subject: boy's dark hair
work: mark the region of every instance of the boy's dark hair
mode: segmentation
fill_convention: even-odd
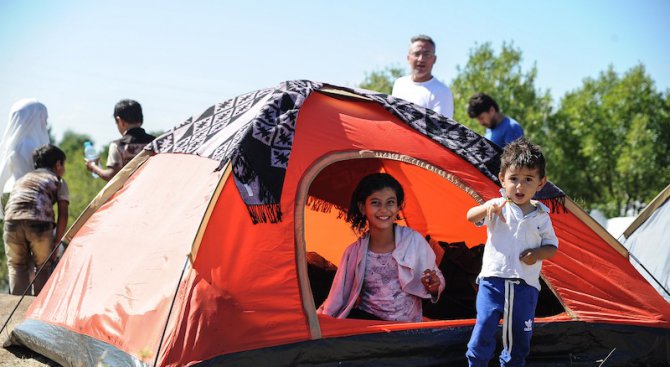
[[[401,184],[392,176],[386,173],[373,173],[362,178],[353,192],[348,212],[345,220],[350,223],[353,230],[360,233],[364,230],[367,224],[367,220],[364,214],[359,210],[359,203],[365,204],[366,199],[374,192],[387,188],[394,190],[399,208],[402,208],[404,201],[404,191]]]
[[[35,169],[44,168],[53,169],[57,162],[60,161],[64,164],[66,157],[65,153],[61,149],[54,145],[46,144],[34,150],[32,155]]]
[[[482,113],[489,111],[491,107],[494,107],[495,111],[499,113],[499,107],[495,100],[491,97],[485,93],[479,92],[470,97],[467,110],[469,118],[475,118]]]
[[[115,105],[114,112],[114,118],[118,117],[130,124],[143,124],[143,118],[142,107],[137,101],[129,99],[125,99],[120,101]]]
[[[530,169],[538,169],[538,171],[540,178],[545,177],[545,158],[540,147],[524,137],[515,140],[506,146],[505,146],[501,156],[501,163],[500,174],[504,175],[507,169],[511,167],[524,167]]]
[[[431,37],[424,34],[420,34],[411,38],[410,43],[411,44],[416,43],[414,42],[421,41],[426,42],[431,44],[435,50],[436,46],[435,43]]]

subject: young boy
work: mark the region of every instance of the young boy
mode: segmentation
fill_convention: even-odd
[[[34,170],[26,174],[16,182],[9,197],[6,210],[3,236],[8,265],[10,294],[22,295],[29,285],[31,275],[49,260],[50,253],[59,243],[66,229],[68,218],[69,193],[67,185],[62,178],[65,172],[65,153],[56,146],[48,144],[36,149],[33,153]],[[33,285],[33,294],[38,295],[51,273],[45,268],[35,277]],[[55,222],[53,207],[57,203],[58,217]],[[56,233],[54,238],[53,232],[54,224],[56,224]]]
[[[98,161],[90,161],[86,162],[86,166],[89,171],[95,173],[104,180],[109,181],[149,143],[155,139],[154,135],[147,134],[142,127],[143,121],[142,107],[137,101],[126,99],[118,102],[115,106],[113,115],[119,132],[122,136],[121,138],[111,142],[109,148],[107,164],[107,168],[104,169],[98,166]]]
[[[476,304],[477,317],[466,355],[470,366],[487,366],[495,350],[495,332],[502,316],[503,322],[502,329],[503,349],[499,359],[501,366],[524,366],[529,350],[536,305],[540,288],[539,278],[542,260],[554,257],[558,244],[546,206],[530,199],[546,184],[545,160],[540,148],[524,138],[519,138],[505,147],[501,157],[501,167],[499,175],[502,196],[470,209],[466,218],[477,225],[486,225],[488,238],[484,250],[482,270],[478,277],[479,287]]]

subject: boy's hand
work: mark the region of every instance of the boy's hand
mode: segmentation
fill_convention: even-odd
[[[539,255],[537,251],[535,251],[539,249],[530,249],[523,251],[520,256],[520,260],[526,264],[529,265],[534,265],[539,259]]]
[[[99,158],[95,160],[85,160],[85,164],[88,171],[93,172],[93,166],[94,166],[98,165],[99,159]]]
[[[435,270],[426,269],[423,274],[421,281],[427,291],[433,295],[437,294],[438,291],[441,284],[440,278],[437,275]]]
[[[502,214],[502,208],[507,204],[507,200],[505,200],[502,204],[498,205],[499,204],[491,203],[487,208],[487,210],[486,215],[488,220],[491,221],[492,220],[494,215],[498,216],[502,222],[507,222]]]
[[[532,265],[541,260],[546,260],[551,258],[555,255],[557,251],[557,247],[552,245],[546,245],[536,248],[527,249],[521,252],[520,257],[519,255],[520,260],[529,265]]]
[[[54,250],[50,257],[50,262],[51,260],[54,264],[57,262],[58,258],[58,250]],[[59,243],[53,243],[51,249],[52,247],[52,250],[58,247],[59,245]]]

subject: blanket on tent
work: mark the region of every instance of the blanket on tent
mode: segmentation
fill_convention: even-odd
[[[280,197],[295,132],[298,111],[311,92],[327,89],[327,84],[300,80],[285,82],[273,89],[264,89],[242,95],[212,106],[199,116],[193,116],[152,142],[146,149],[158,153],[191,153],[221,161],[220,168],[231,161],[235,182],[254,223],[281,221]],[[360,89],[337,88],[369,99],[380,104],[388,111],[416,130],[456,153],[472,164],[493,181],[498,182],[499,160],[500,149],[494,144],[453,120],[407,101],[383,94]],[[535,198],[539,199],[560,200],[565,194],[552,184],[546,186]],[[554,210],[557,205],[548,205]]]

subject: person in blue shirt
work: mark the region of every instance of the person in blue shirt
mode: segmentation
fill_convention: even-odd
[[[485,137],[486,138],[502,148],[513,141],[523,136],[524,132],[522,126],[515,120],[501,113],[498,105],[494,99],[485,93],[476,93],[469,99],[468,108],[468,114],[470,118],[476,118],[480,124],[486,128]]]

